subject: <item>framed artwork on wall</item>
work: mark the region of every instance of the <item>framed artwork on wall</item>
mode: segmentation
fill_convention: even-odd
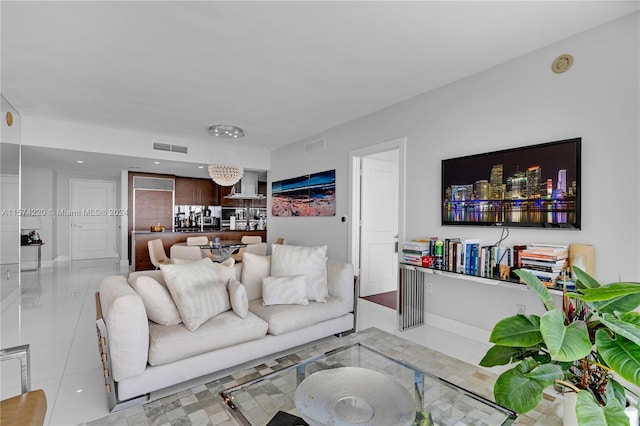
[[[327,171],[306,175],[279,181],[272,183],[272,216],[336,216],[335,185],[335,169]]]

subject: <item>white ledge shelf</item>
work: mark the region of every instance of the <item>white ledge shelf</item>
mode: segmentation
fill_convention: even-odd
[[[400,263],[401,267],[412,269],[425,273],[435,275],[457,279],[476,282],[487,285],[496,286],[525,291],[529,291],[528,285],[514,281],[506,281],[490,278],[464,274],[460,273],[430,268],[404,263]],[[563,291],[555,288],[548,288],[549,292],[555,295],[562,295]]]

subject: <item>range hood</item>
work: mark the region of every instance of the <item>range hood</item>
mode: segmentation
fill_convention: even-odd
[[[232,187],[230,193],[224,197],[230,199],[261,199],[265,198],[265,194],[257,194],[258,186],[258,173],[254,171],[245,171],[241,180]]]

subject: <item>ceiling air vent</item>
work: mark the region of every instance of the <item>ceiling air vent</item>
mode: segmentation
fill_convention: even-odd
[[[325,147],[325,140],[326,139],[322,138],[307,143],[304,145],[305,149],[305,152],[310,152],[322,149],[326,148]]]
[[[171,145],[169,144],[157,142],[153,142],[153,149],[156,150],[171,152]]]
[[[185,154],[189,153],[188,152],[188,147],[184,146],[175,145],[171,145],[171,151],[174,152]]]

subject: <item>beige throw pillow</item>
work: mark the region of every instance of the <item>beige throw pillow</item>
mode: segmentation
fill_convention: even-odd
[[[148,319],[156,323],[163,325],[174,325],[182,322],[180,314],[167,288],[152,277],[146,276],[140,276],[130,285],[141,298],[145,307]]]
[[[245,252],[243,256],[241,279],[242,284],[246,287],[247,295],[249,300],[258,299],[262,297],[262,284],[264,278],[270,276],[271,264],[271,256],[263,256]]]
[[[164,278],[170,293],[177,307],[185,327],[191,331],[195,330],[206,321],[222,312],[231,309],[227,288],[229,280],[235,278],[235,268],[233,264],[229,265],[214,263],[207,258],[187,264],[160,265]]]
[[[305,296],[307,284],[307,278],[303,275],[293,276],[269,277],[264,279],[262,292],[263,296],[263,306],[287,304],[295,304],[308,305],[309,301]]]
[[[314,247],[310,247],[286,245],[277,245],[272,245],[271,268],[271,276],[286,276],[303,275],[307,277],[306,294],[307,299],[324,303],[328,292],[326,266],[326,260],[327,246]]]
[[[246,319],[248,315],[248,309],[249,305],[246,291],[245,286],[235,279],[231,279],[228,284],[228,289],[231,306],[235,314],[241,318]]]

